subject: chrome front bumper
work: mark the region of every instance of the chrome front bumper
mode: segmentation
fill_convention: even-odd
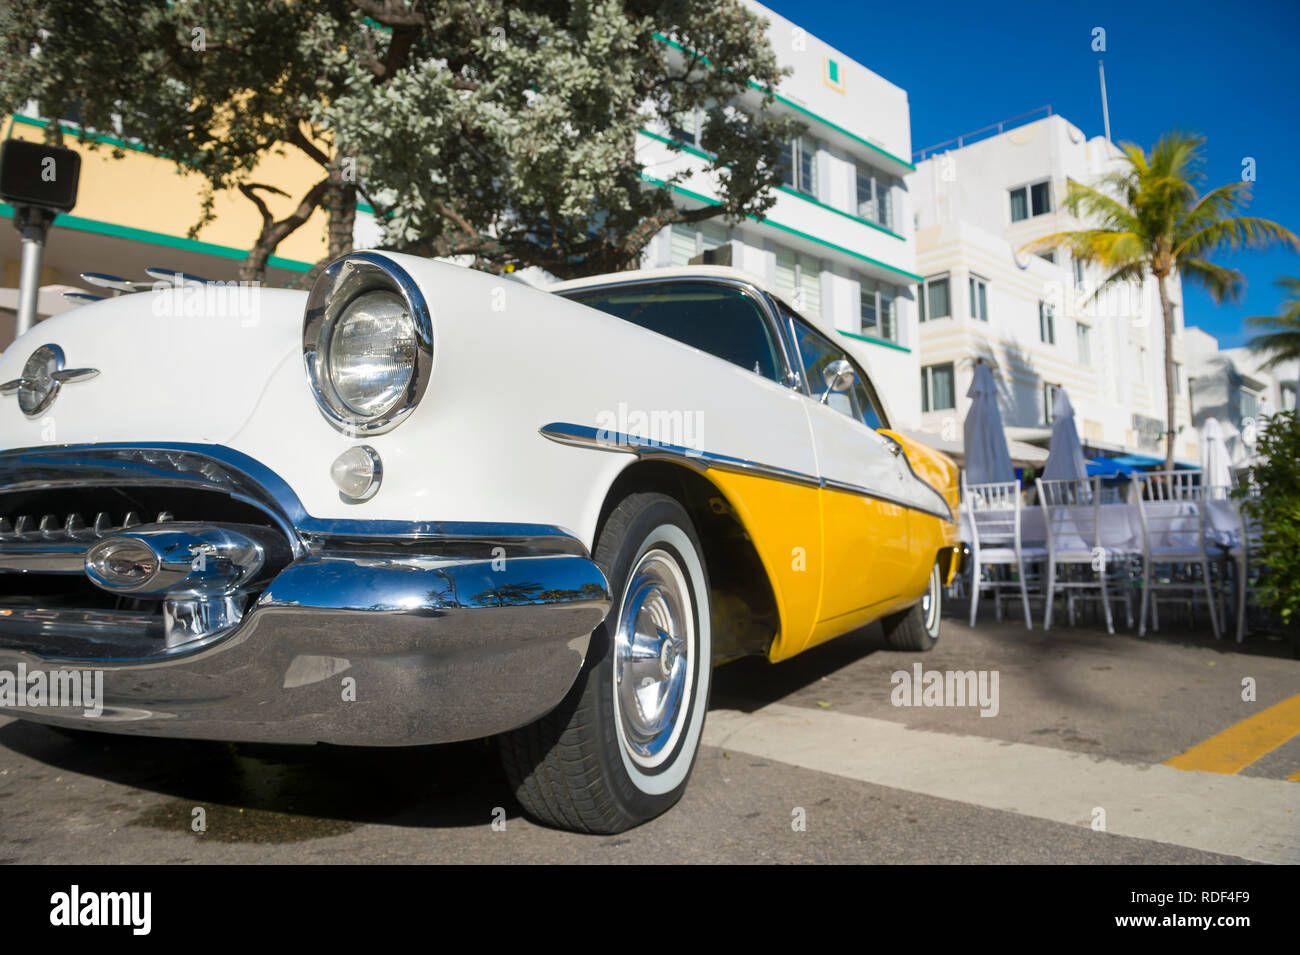
[[[207,482],[267,511],[268,521],[285,530],[295,556],[250,603],[237,625],[203,640],[125,658],[111,655],[115,639],[143,639],[157,619],[132,609],[28,606],[12,600],[0,607],[0,671],[102,671],[103,711],[98,717],[63,708],[6,707],[0,713],[43,722],[118,733],[242,741],[392,745],[435,743],[487,736],[526,724],[552,710],[568,692],[581,667],[591,634],[610,608],[607,582],[580,542],[555,528],[527,525],[312,521],[285,486],[234,452],[210,446],[154,448],[96,446],[0,453],[0,495],[53,488],[66,492],[89,480]],[[14,554],[31,542],[9,541]]]

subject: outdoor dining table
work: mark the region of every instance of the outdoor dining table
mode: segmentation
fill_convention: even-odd
[[[1115,553],[1140,553],[1143,549],[1141,521],[1135,505],[1125,502],[1099,504],[1097,518],[1100,529],[1100,546]],[[1206,500],[1206,536],[1211,543],[1225,549],[1238,545],[1241,533],[1237,501],[1230,499]],[[1021,508],[1021,545],[1026,548],[1047,546],[1043,511],[1038,505]],[[1196,507],[1197,501],[1147,501],[1147,511],[1172,507],[1182,510]],[[972,529],[964,507],[959,523],[962,542],[970,543]],[[1076,518],[1085,528],[1091,525],[1091,505],[1068,509],[1078,514]],[[1064,518],[1067,522],[1076,515],[1066,513]]]

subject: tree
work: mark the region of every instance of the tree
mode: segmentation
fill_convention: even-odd
[[[1276,281],[1275,285],[1287,293],[1283,301],[1278,315],[1250,316],[1245,319],[1248,326],[1265,330],[1250,339],[1247,346],[1254,352],[1269,355],[1263,366],[1267,369],[1287,361],[1300,359],[1300,276],[1283,276]]]
[[[93,135],[106,132],[130,138],[149,152],[172,159],[181,171],[205,178],[203,214],[190,230],[191,238],[212,219],[213,191],[234,187],[254,203],[262,217],[262,227],[241,270],[241,279],[260,278],[275,246],[309,219],[331,189],[329,144],[305,122],[309,101],[343,82],[343,71],[323,75],[318,65],[347,22],[347,5],[333,0],[225,0],[215,3],[170,3],[163,0],[11,0],[0,13],[0,53],[7,66],[0,78],[0,112],[14,112],[31,102],[51,121],[73,117],[79,122],[78,138],[92,148],[103,148]],[[263,195],[290,195],[278,185],[254,180],[251,175],[264,156],[288,148],[297,149],[322,166],[322,178],[302,191],[294,211],[278,220],[271,214]],[[59,123],[51,123],[46,134],[61,139]]]
[[[368,83],[363,63],[356,63],[345,93],[321,104],[314,119],[348,142],[364,144],[356,163],[381,218],[387,246],[436,256],[471,255],[479,267],[498,270],[532,265],[566,278],[635,266],[647,243],[666,225],[764,215],[782,178],[781,151],[800,124],[765,110],[783,73],[765,36],[765,22],[734,0],[627,0],[597,4],[513,0],[454,5],[433,19],[417,9],[428,51],[385,85]],[[637,152],[639,129],[672,126],[685,114],[700,116],[707,171],[717,182],[721,203],[678,204],[672,195],[691,173],[647,171]]]
[[[562,276],[625,267],[663,225],[718,216],[761,215],[773,202],[781,144],[797,128],[793,121],[760,113],[781,73],[757,17],[732,0],[610,0],[604,4],[532,0],[14,0],[0,7],[0,111],[16,111],[32,100],[50,118],[77,115],[81,138],[94,148],[93,133],[115,132],[205,178],[204,216],[190,230],[192,237],[211,219],[214,191],[235,188],[257,207],[262,223],[240,277],[260,278],[274,249],[323,205],[328,212],[330,258],[349,248],[359,190],[379,212],[388,246],[428,254],[473,256],[477,265],[496,269],[537,263]],[[721,183],[721,206],[674,207],[671,189],[686,177],[681,172],[647,184],[635,153],[637,128],[698,108],[708,116],[702,145],[717,157],[708,164]],[[321,167],[320,178],[311,184],[260,182],[254,173],[266,155],[296,149]],[[291,195],[299,201],[290,214],[276,219],[266,199]],[[760,114],[751,120],[736,104],[744,96]]]
[[[1123,142],[1119,168],[1102,176],[1094,185],[1069,181],[1065,208],[1091,226],[1078,230],[1055,233],[1029,244],[1028,248],[1067,247],[1075,258],[1100,263],[1107,275],[1090,296],[1091,301],[1112,285],[1155,278],[1163,316],[1167,424],[1165,469],[1174,468],[1175,409],[1176,391],[1173,356],[1174,319],[1167,281],[1174,275],[1205,288],[1215,302],[1238,299],[1246,281],[1240,271],[1215,264],[1208,259],[1219,252],[1241,248],[1261,248],[1280,241],[1300,251],[1300,238],[1273,221],[1237,214],[1250,200],[1250,184],[1233,181],[1202,194],[1197,190],[1204,179],[1203,138],[1176,132],[1161,137],[1149,155],[1137,144]]]
[[[1261,534],[1258,546],[1252,545],[1252,559],[1257,559],[1262,569],[1255,593],[1260,604],[1295,635],[1300,653],[1300,557],[1300,421],[1295,410],[1273,414],[1260,434],[1255,461],[1251,468],[1249,484],[1236,492],[1242,507]]]

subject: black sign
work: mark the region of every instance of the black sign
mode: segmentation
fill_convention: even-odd
[[[69,149],[16,139],[9,139],[0,144],[0,198],[17,207],[33,206],[57,212],[68,212],[76,204],[81,158],[79,154]]]

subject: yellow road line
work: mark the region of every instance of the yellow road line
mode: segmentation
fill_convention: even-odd
[[[1300,733],[1300,695],[1296,695],[1233,725],[1166,762],[1165,765],[1184,770],[1229,774],[1235,774]],[[1290,778],[1294,780],[1300,777],[1298,773]]]
[[[1296,772],[1286,777],[1287,781],[1291,781],[1300,782],[1300,771]]]

